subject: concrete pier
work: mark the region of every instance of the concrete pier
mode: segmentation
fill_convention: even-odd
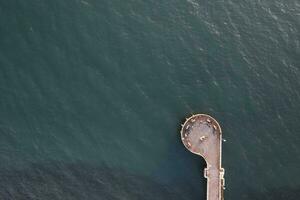
[[[221,128],[219,124],[215,119],[208,115],[204,114],[198,114],[192,116],[186,120],[182,127],[181,132],[181,138],[184,145],[187,149],[193,153],[201,156],[205,159],[207,166],[204,170],[204,177],[207,178],[207,200],[224,200],[223,191],[225,188],[224,174],[224,170],[221,166],[222,144],[222,133]]]

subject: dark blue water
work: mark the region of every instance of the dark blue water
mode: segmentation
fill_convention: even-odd
[[[206,183],[203,176],[204,160],[188,152],[181,143],[179,133],[180,125],[186,117],[196,113],[207,113],[216,118],[222,126],[224,137],[227,141],[223,145],[223,161],[226,183],[225,199],[238,200],[297,200],[300,194],[300,134],[300,2],[295,0],[255,0],[251,1],[237,0],[173,0],[169,1],[151,0],[109,0],[105,1],[87,0],[48,1],[44,0],[0,0],[0,199],[73,199],[133,200],[138,199],[198,200],[206,198]]]

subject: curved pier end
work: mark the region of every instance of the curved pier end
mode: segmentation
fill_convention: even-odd
[[[181,133],[181,139],[184,145],[187,149],[193,153],[201,156],[205,159],[207,166],[204,171],[204,177],[207,178],[207,200],[224,200],[223,191],[225,188],[224,174],[224,170],[221,166],[222,144],[222,133],[221,128],[219,124],[215,119],[208,115],[204,114],[198,114],[192,116],[186,120],[182,126]]]

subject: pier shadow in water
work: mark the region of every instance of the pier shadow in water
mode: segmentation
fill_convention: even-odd
[[[162,185],[151,179],[146,177],[131,174],[127,172],[106,167],[97,167],[81,163],[73,164],[51,163],[45,164],[33,164],[29,167],[23,170],[7,169],[0,171],[0,199],[33,200],[37,199],[50,200],[57,199],[68,200],[87,199],[91,200],[95,199],[114,200],[123,199],[133,200],[137,199],[150,200],[156,199],[159,200],[194,199],[195,194],[187,186],[173,185]]]

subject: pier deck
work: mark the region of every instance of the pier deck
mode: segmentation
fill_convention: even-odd
[[[218,123],[215,119],[208,115],[202,114],[197,114],[187,119],[185,123],[183,124],[181,132],[181,138],[184,145],[187,149],[193,153],[201,156],[206,160],[207,166],[204,171],[204,175],[207,180],[207,200],[223,200],[224,180],[224,170],[221,166],[222,144],[222,133],[221,128]]]

